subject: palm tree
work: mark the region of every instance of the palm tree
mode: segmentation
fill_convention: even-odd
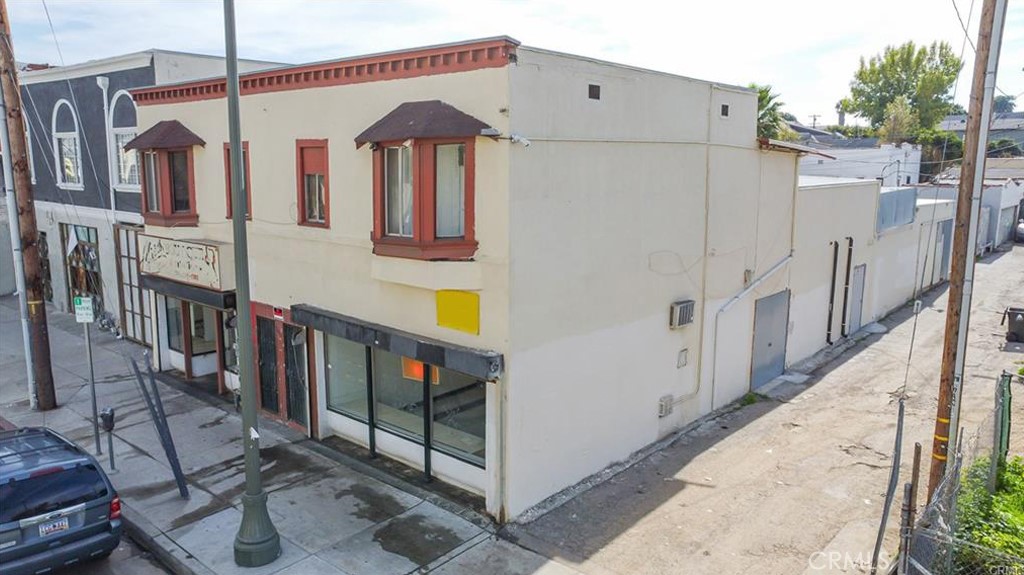
[[[752,82],[748,87],[758,92],[758,111],[757,132],[758,138],[778,139],[784,130],[785,123],[781,109],[784,103],[779,99],[779,94],[773,93],[771,85],[759,85]]]

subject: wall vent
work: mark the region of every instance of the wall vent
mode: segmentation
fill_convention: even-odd
[[[658,399],[658,417],[663,418],[669,415],[673,412],[673,395],[666,395]]]
[[[694,300],[684,300],[672,303],[670,307],[670,329],[677,329],[693,322],[694,304]]]

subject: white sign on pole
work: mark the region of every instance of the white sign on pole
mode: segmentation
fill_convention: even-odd
[[[76,296],[74,299],[74,308],[76,320],[79,323],[91,323],[95,321],[94,315],[93,298]]]

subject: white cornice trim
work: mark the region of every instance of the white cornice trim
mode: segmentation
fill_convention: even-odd
[[[25,85],[56,81],[61,81],[72,78],[96,75],[131,69],[147,67],[151,64],[153,56],[152,51],[144,51],[69,65],[19,73],[21,84]]]
[[[85,218],[93,220],[106,220],[112,224],[121,222],[126,223],[143,224],[143,216],[139,213],[100,208],[37,200],[33,202],[36,208],[50,211],[54,213],[54,219],[68,223],[78,224]]]

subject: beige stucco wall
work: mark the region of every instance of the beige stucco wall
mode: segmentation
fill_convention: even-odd
[[[510,152],[510,348],[504,400],[506,505],[511,516],[679,428],[712,409],[710,386],[698,386],[706,291],[724,299],[743,288],[743,268],[766,268],[789,252],[789,207],[795,187],[796,156],[758,151],[755,139],[756,95],[745,90],[521,47],[511,78],[512,109],[510,131],[530,140],[530,147],[513,146]],[[696,299],[694,323],[678,330],[668,329],[669,304],[682,299]],[[658,400],[665,395],[675,399],[673,414],[658,418]],[[713,255],[705,259],[705,214],[711,219]],[[741,320],[731,334],[749,341],[751,326]],[[588,99],[588,84],[601,85],[601,100]],[[730,103],[729,119],[719,117],[720,103]],[[760,252],[754,247],[758,237],[772,245]],[[722,279],[704,274],[708,264]],[[722,365],[735,360],[723,352]]]
[[[850,268],[867,263],[863,306],[862,325],[871,321],[873,291],[868,288],[876,272],[870,261],[873,249],[878,198],[880,183],[875,180],[861,180],[816,178],[812,179],[802,178],[797,198],[794,256],[791,278],[793,297],[791,308],[791,332],[787,347],[787,366],[803,360],[827,345],[828,308],[834,251],[830,242],[839,242],[832,324],[832,341],[840,340],[842,323],[843,288],[849,252],[847,238],[853,238],[853,257]]]
[[[241,103],[242,139],[249,142],[254,216],[248,228],[253,300],[281,307],[304,303],[462,345],[504,351],[507,333],[507,142],[478,137],[476,144],[476,236],[480,246],[473,262],[429,263],[372,256],[372,157],[368,147],[357,150],[352,139],[364,129],[403,102],[440,99],[504,132],[509,122],[499,109],[507,107],[507,71],[501,68],[426,77],[244,96]],[[226,219],[223,144],[227,141],[226,100],[220,99],[180,104],[139,107],[140,131],[162,119],[176,118],[206,141],[206,146],[194,150],[199,226],[194,228],[147,228],[148,233],[177,238],[201,238],[231,242],[231,223]],[[329,139],[330,230],[297,225],[295,139]],[[480,293],[481,332],[478,336],[436,326],[434,291],[410,284],[474,289]],[[382,270],[402,283],[373,279],[370,268]],[[459,266],[450,274],[433,274],[433,267]],[[448,275],[456,285],[444,285]],[[375,266],[374,260],[391,260]]]

